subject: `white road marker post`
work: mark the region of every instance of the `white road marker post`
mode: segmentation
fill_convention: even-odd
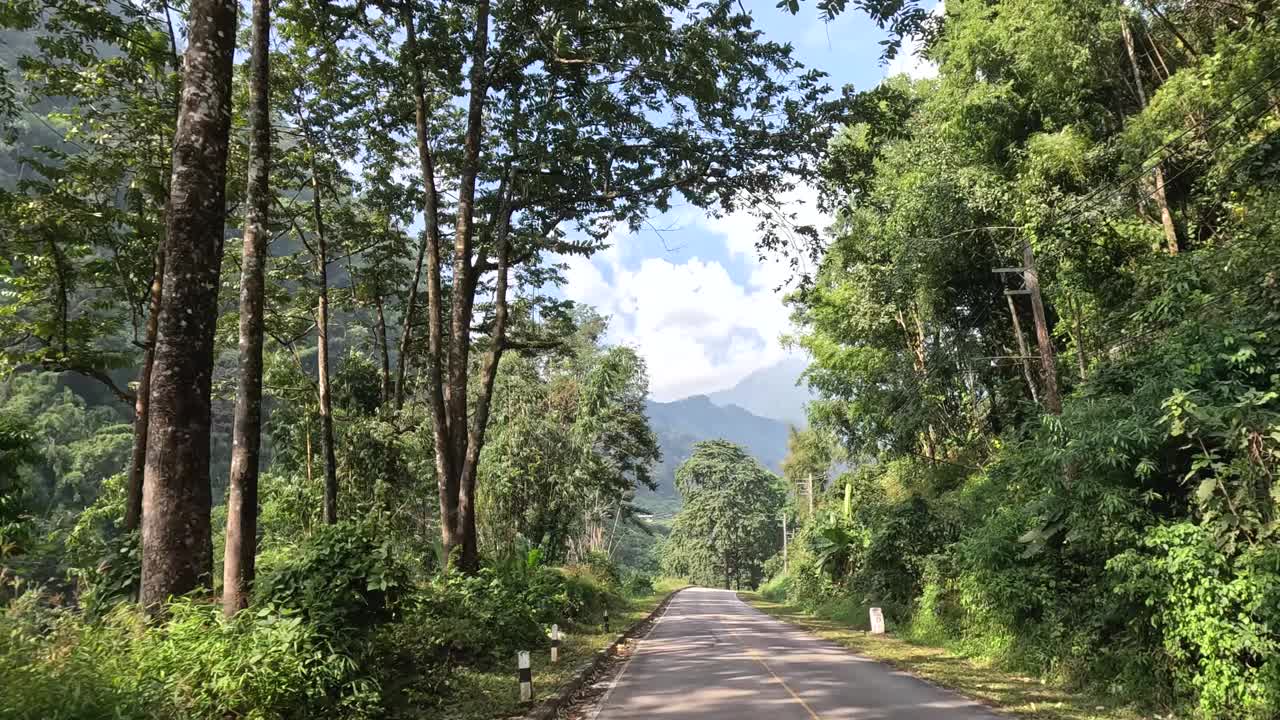
[[[557,624],[553,624],[551,628],[551,643],[550,658],[552,663],[558,663],[558,658],[561,639],[561,634]]]
[[[609,611],[608,606],[604,608],[603,620],[604,628],[606,632],[610,632],[610,622]]]
[[[885,624],[882,609],[879,607],[870,607],[870,614],[871,634],[885,634]]]
[[[530,653],[527,651],[518,651],[518,667],[520,691],[520,702],[530,702],[532,699],[532,677],[530,663]]]

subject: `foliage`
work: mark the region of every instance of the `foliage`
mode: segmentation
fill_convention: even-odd
[[[35,593],[28,593],[6,611],[0,638],[0,686],[6,695],[4,717],[63,719],[101,717],[142,718],[179,717],[219,719],[228,715],[268,720],[311,717],[317,712],[335,711],[352,718],[365,717],[378,701],[378,688],[361,675],[353,658],[334,650],[331,638],[297,616],[282,616],[266,612],[243,613],[227,621],[215,605],[183,601],[171,604],[167,621],[149,629],[137,609],[122,605],[109,613],[101,623],[86,623],[73,611],[42,608]]]
[[[1148,606],[1152,621],[1163,636],[1163,646],[1176,679],[1199,691],[1198,708],[1207,717],[1273,718],[1280,710],[1280,636],[1274,629],[1280,625],[1280,554],[1274,545],[1255,546],[1235,558],[1223,554],[1213,540],[1212,526],[1181,523],[1153,528],[1137,547],[1112,559],[1109,567],[1125,578],[1115,590]]]
[[[643,360],[630,348],[600,346],[599,339],[606,327],[604,320],[590,311],[580,311],[575,319],[577,333],[558,357],[530,358],[509,355],[504,359],[494,398],[494,427],[480,464],[485,481],[481,490],[482,516],[481,540],[497,552],[521,539],[536,545],[550,561],[590,561],[596,554],[612,553],[621,525],[645,529],[632,502],[637,489],[653,487],[649,466],[659,458],[657,444],[644,410],[648,381]]]
[[[28,489],[21,474],[23,466],[34,462],[37,456],[34,447],[34,438],[22,429],[18,423],[7,415],[0,415],[0,558],[6,558],[22,551],[30,542],[29,512],[27,495]]]
[[[776,552],[780,543],[780,525],[784,494],[780,480],[763,468],[739,447],[725,441],[709,441],[695,444],[692,456],[677,471],[677,487],[685,501],[674,522],[671,535],[663,545],[663,568],[670,574],[703,584],[756,585],[762,580],[764,562]]]
[[[404,570],[390,553],[386,543],[377,540],[370,527],[351,523],[321,526],[281,564],[263,569],[254,597],[255,605],[271,612],[296,612],[312,624],[338,637],[349,636],[354,631],[365,631],[394,617],[407,580]]]
[[[790,542],[789,573],[768,586],[791,602],[831,616],[869,604],[883,605],[897,631],[1041,677],[1205,718],[1262,718],[1276,714],[1274,556],[1280,462],[1277,268],[1276,116],[1270,83],[1280,27],[1262,2],[1217,11],[1178,3],[1147,4],[949,1],[925,51],[940,69],[936,80],[895,79],[846,99],[844,125],[828,146],[822,188],[837,217],[831,241],[814,275],[791,296],[799,342],[816,360],[806,375],[820,394],[809,419],[863,463],[850,474],[851,512],[838,491],[827,493]],[[1057,359],[1041,369],[1033,316],[1016,274],[990,271],[1022,266],[1030,246],[1044,303],[1043,327]],[[1060,412],[1045,401],[1049,382],[1064,397]],[[795,444],[791,464],[808,463],[806,449]]]

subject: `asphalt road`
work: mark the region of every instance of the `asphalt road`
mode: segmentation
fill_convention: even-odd
[[[680,592],[625,667],[600,705],[597,720],[623,720],[695,718],[702,720],[856,720],[997,720],[997,716],[980,705],[874,661],[859,656],[770,617],[739,600],[732,591],[695,588]]]

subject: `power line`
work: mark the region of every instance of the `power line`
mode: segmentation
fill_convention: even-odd
[[[1204,133],[1247,108],[1234,109],[1235,102],[1261,86],[1274,75],[1280,74],[1280,64],[1258,80],[1243,89],[1224,103],[1223,111],[1229,110],[1208,126],[1191,125],[1173,138],[1159,146],[1142,161],[1137,168],[1096,189],[1074,203],[1075,207],[1065,210],[1069,214],[1081,210],[1096,196],[1109,189],[1117,190],[1155,170],[1160,164],[1170,159],[1173,153],[1164,154],[1173,149],[1174,145],[1193,132],[1198,131]],[[1261,90],[1258,96],[1251,97],[1251,101],[1256,101],[1266,93],[1280,86],[1280,76],[1273,82]],[[1155,161],[1148,164],[1154,157]]]

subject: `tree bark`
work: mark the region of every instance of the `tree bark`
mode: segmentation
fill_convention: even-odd
[[[475,511],[475,491],[479,458],[484,443],[495,379],[506,341],[505,331],[508,318],[507,292],[510,257],[509,229],[511,212],[509,197],[509,183],[504,181],[499,193],[502,206],[498,215],[499,228],[496,234],[498,243],[495,294],[495,315],[491,347],[482,369],[480,394],[477,399],[473,423],[467,438],[467,452],[462,465],[458,503],[462,534],[462,557],[459,566],[465,571],[473,571],[478,568],[478,546]]]
[[[389,351],[383,297],[378,293],[374,298],[375,308],[375,339],[379,354],[381,367],[380,372],[380,397],[383,404],[388,404],[392,399],[393,390],[391,385]],[[400,363],[404,363],[404,355],[402,354]]]
[[[140,371],[135,402],[135,416],[130,471],[123,528],[127,532],[136,531],[140,525],[143,502],[143,482],[145,470],[149,419],[151,377],[153,372],[156,342],[165,264],[163,241],[156,251],[154,273],[150,289],[143,364]]]
[[[223,611],[229,617],[247,606],[255,575],[263,358],[265,266],[269,236],[268,223],[271,198],[269,186],[271,151],[270,135],[269,64],[270,0],[254,0],[252,8],[252,35],[249,112],[250,133],[249,167],[240,294],[239,343],[239,375],[233,425],[233,443],[228,493],[223,585]]]
[[[419,244],[413,279],[405,305],[403,313],[401,334],[394,392],[395,405],[397,409],[403,406],[406,374],[409,362],[409,348],[412,332],[412,320],[416,307],[417,297],[427,246],[427,235],[424,231],[423,237]],[[385,364],[385,321],[382,317],[382,304],[380,298],[378,303],[379,321],[383,327],[384,366]]]
[[[1166,247],[1169,254],[1177,254],[1179,250],[1179,240],[1176,226],[1168,203],[1165,186],[1165,179],[1162,163],[1157,163],[1153,170],[1154,198],[1160,211],[1161,223],[1166,239]],[[1122,34],[1135,83],[1136,90],[1141,107],[1147,107],[1147,98],[1141,75],[1140,66],[1136,57],[1136,50],[1127,17],[1121,17]]]
[[[1028,349],[1023,334],[1015,303],[1011,295],[1005,295],[1010,313],[1024,375],[1034,403],[1039,403],[1038,393],[1031,368]]]
[[[166,224],[165,265],[151,385],[146,462],[143,487],[141,603],[155,613],[167,599],[210,584],[212,560],[210,521],[211,490],[209,474],[211,381],[225,215],[225,186],[237,4],[231,0],[192,0],[182,93],[174,146],[174,163]]]
[[[487,86],[486,64],[488,43],[489,0],[479,0],[476,6],[469,85],[469,102],[460,178],[458,208],[454,242],[452,319],[449,345],[448,382],[445,390],[450,443],[435,451],[450,453],[455,472],[458,476],[458,531],[462,545],[462,553],[457,565],[465,572],[473,572],[478,566],[473,505],[475,470],[469,451],[471,433],[467,432],[470,328],[477,270],[472,264],[472,253],[476,188],[483,131],[483,112]]]
[[[441,241],[439,226],[439,200],[435,183],[434,160],[428,140],[425,82],[419,58],[413,15],[409,5],[404,4],[403,23],[406,31],[405,52],[409,60],[415,103],[416,140],[423,182],[424,197],[423,202],[427,263],[428,331],[427,370],[435,450],[442,542],[445,563],[449,562],[454,547],[459,544],[460,532],[458,520],[458,478],[454,475],[449,440],[450,430],[444,395],[442,338]]]
[[[336,524],[338,513],[338,486],[336,476],[336,456],[332,418],[329,346],[328,342],[329,308],[327,273],[328,258],[327,249],[327,240],[322,213],[321,184],[314,156],[315,148],[314,143],[311,148],[313,155],[311,163],[312,170],[313,210],[316,227],[316,240],[315,257],[318,286],[317,319],[317,368],[321,438],[325,461],[325,479],[323,509],[323,521],[327,524]]]

